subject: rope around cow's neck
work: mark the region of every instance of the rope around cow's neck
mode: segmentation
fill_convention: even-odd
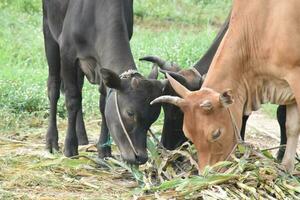
[[[124,133],[125,134],[130,145],[132,149],[135,154],[135,155],[139,155],[138,154],[135,148],[129,135],[124,125],[119,109],[118,104],[117,91],[115,91],[115,104],[117,112],[118,118]]]
[[[240,132],[237,126],[235,119],[232,114],[229,108],[227,108],[227,110],[230,116],[232,124],[233,127],[236,140],[236,143],[231,151],[227,157],[225,161],[228,161],[230,157],[234,152],[236,149],[238,145],[243,143],[243,141],[240,135]]]

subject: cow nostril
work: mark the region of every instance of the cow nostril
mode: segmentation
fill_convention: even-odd
[[[145,164],[147,162],[148,158],[148,156],[146,155],[136,155],[136,159],[139,164]]]

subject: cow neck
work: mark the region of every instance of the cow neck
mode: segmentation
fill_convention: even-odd
[[[131,50],[130,45],[129,38],[125,22],[124,21],[122,26],[113,26],[104,31],[103,35],[107,35],[108,40],[103,40],[99,39],[98,41],[99,43],[97,51],[100,56],[99,61],[100,59],[101,66],[112,70],[119,75],[126,71],[131,70],[137,70]]]
[[[102,55],[100,59],[102,67],[110,69],[119,75],[129,70],[135,70],[137,69],[134,61],[133,58],[130,48],[123,47],[119,47],[120,49],[118,50],[112,46],[105,50],[105,52],[103,52],[99,55]]]
[[[206,77],[202,86],[202,88],[209,88],[214,90],[220,93],[226,91],[227,89],[231,89],[234,97],[234,102],[229,108],[239,130],[241,129],[242,123],[242,118],[247,100],[248,90],[247,86],[249,85],[247,82],[246,75],[241,72],[240,66],[241,60],[238,56],[240,55],[236,53],[236,49],[230,44],[229,45],[227,37],[228,32],[227,32],[213,60]],[[228,45],[233,48],[224,48],[225,45],[228,46]]]

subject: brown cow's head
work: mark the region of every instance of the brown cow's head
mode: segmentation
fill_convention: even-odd
[[[206,88],[193,92],[191,92],[169,75],[167,76],[173,88],[182,98],[171,96],[163,96],[156,99],[151,103],[170,103],[179,107],[184,112],[183,130],[186,137],[194,143],[198,153],[199,165],[200,172],[202,171],[206,165],[212,165],[219,161],[224,160],[228,157],[235,145],[236,141],[234,133],[234,129],[228,107],[234,102],[230,90],[224,91],[223,93],[219,93],[211,89]]]
[[[183,119],[183,114],[179,108],[173,105],[169,104],[164,104],[162,105],[164,112],[164,124],[161,137],[161,142],[165,148],[170,150],[174,150],[182,144],[187,140],[183,133],[182,129]],[[168,62],[156,56],[147,56],[139,59],[141,60],[150,62],[159,67],[161,72],[166,75],[166,72],[173,77],[185,87],[192,91],[199,90],[202,84],[203,80],[202,76],[196,70],[192,68],[188,69],[181,69],[178,64],[172,62]],[[178,96],[176,92],[169,83],[169,81],[164,89],[163,95],[167,95]]]

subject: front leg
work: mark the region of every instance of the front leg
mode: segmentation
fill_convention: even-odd
[[[59,99],[60,95],[60,87],[61,83],[60,72],[60,55],[59,46],[53,38],[49,29],[47,22],[44,17],[43,29],[44,33],[45,49],[49,70],[48,79],[47,85],[48,97],[50,103],[49,122],[48,129],[46,135],[46,149],[51,153],[55,152],[59,150],[58,141],[57,116],[57,103]]]
[[[294,169],[294,165],[296,152],[298,141],[300,130],[300,119],[299,115],[300,111],[300,85],[299,81],[300,73],[300,67],[296,66],[293,67],[295,68],[289,70],[286,74],[286,78],[285,78],[289,85],[295,97],[296,103],[289,105],[286,106],[286,129],[287,143],[285,152],[282,163],[285,168],[291,173]]]
[[[81,93],[77,83],[77,71],[74,65],[73,59],[70,59],[70,58],[66,56],[62,56],[62,77],[64,84],[65,90],[66,104],[68,115],[68,125],[67,132],[65,140],[64,153],[66,157],[71,157],[77,155],[78,155],[78,141],[76,133],[76,122],[77,116],[80,110],[82,97],[81,98]]]
[[[76,124],[76,132],[78,140],[78,144],[81,145],[86,145],[89,143],[86,131],[84,122],[83,117],[82,105],[81,104],[80,109],[77,115]],[[82,90],[84,82],[84,75],[80,68],[81,67],[77,65],[78,69],[78,79],[77,79],[79,90],[80,88],[80,92],[82,95]]]
[[[296,151],[299,137],[300,129],[300,123],[299,112],[297,108],[297,104],[293,104],[291,105],[287,105],[286,110],[286,116],[287,118],[286,123],[287,143],[286,149],[284,155],[282,162],[282,164],[285,168],[287,171],[291,172],[294,170],[294,166]]]
[[[89,144],[89,143],[86,131],[84,122],[83,117],[82,106],[81,106],[79,111],[77,115],[76,124],[76,132],[78,140],[78,144],[81,145],[85,145]]]
[[[165,115],[164,117],[164,121],[162,133],[161,138],[161,142],[164,147],[169,150],[173,150],[180,146],[185,142],[187,141],[187,139],[184,134],[182,129],[183,119],[183,113],[176,107],[172,105],[164,105],[163,107]]]
[[[277,109],[277,120],[279,124],[280,128],[280,145],[286,145],[287,141],[286,130],[286,106],[284,105],[279,105]],[[280,147],[277,154],[277,160],[282,161],[285,151],[286,147]]]
[[[240,133],[242,139],[244,142],[245,138],[246,124],[249,117],[249,115],[244,115],[242,119],[242,125]]]
[[[99,105],[102,119],[100,136],[98,141],[97,146],[98,154],[99,158],[111,157],[111,141],[108,128],[106,122],[105,113],[105,109],[107,94],[103,85],[99,87],[101,88],[100,89],[101,97],[100,95]]]

